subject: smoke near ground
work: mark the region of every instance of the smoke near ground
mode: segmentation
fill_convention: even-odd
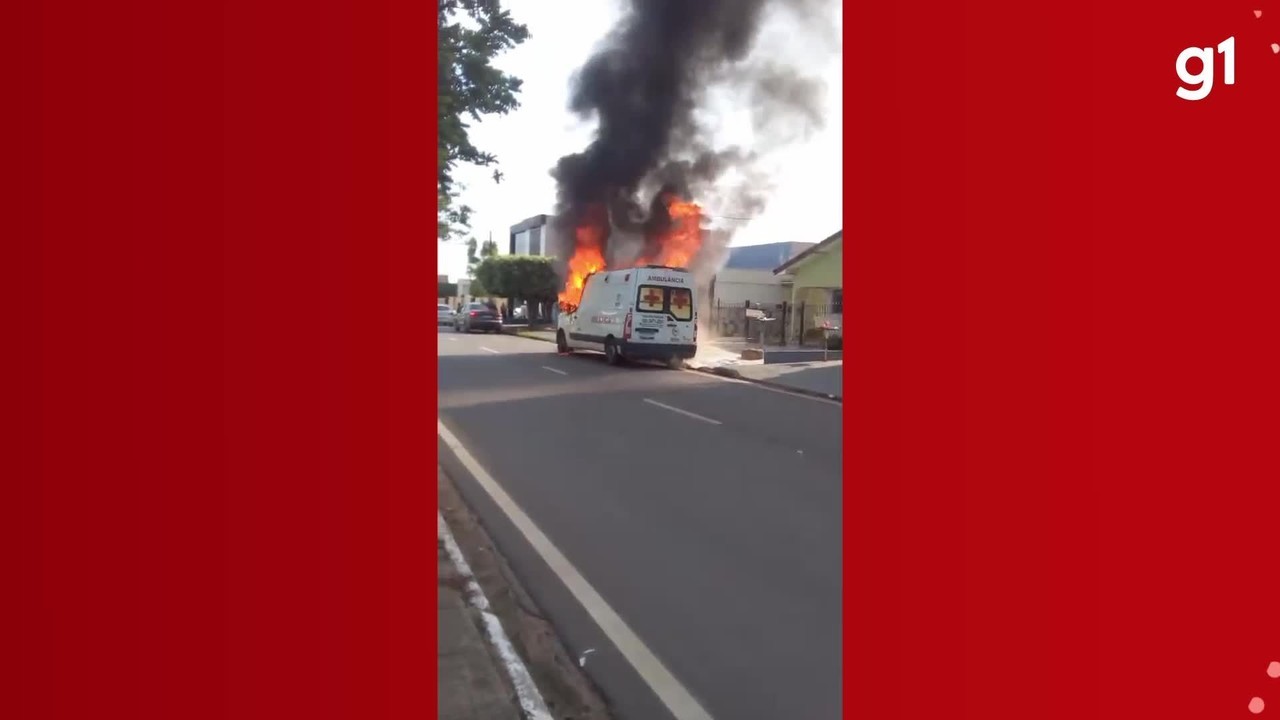
[[[772,190],[768,170],[761,166],[759,148],[772,148],[803,140],[823,126],[822,103],[826,87],[802,64],[783,62],[761,51],[761,31],[787,21],[800,32],[779,33],[770,39],[789,56],[787,45],[838,49],[838,29],[832,26],[831,0],[627,0],[625,15],[572,81],[570,107],[578,116],[598,122],[595,140],[581,152],[563,157],[552,171],[558,186],[556,255],[563,259],[572,255],[576,228],[606,215],[606,257],[612,267],[648,255],[667,218],[659,196],[665,190],[698,202],[712,214],[720,212],[747,218],[762,211]],[[713,105],[750,119],[753,147],[716,147],[712,140],[724,119],[714,116]],[[714,272],[722,260],[732,232],[722,230],[705,233],[703,246],[691,269]]]

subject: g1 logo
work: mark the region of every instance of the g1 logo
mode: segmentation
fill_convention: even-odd
[[[1205,98],[1211,93],[1214,83],[1215,56],[1213,48],[1188,47],[1179,54],[1176,64],[1177,75],[1184,84],[1192,87],[1179,87],[1176,92],[1179,98],[1190,101],[1197,101]],[[1223,81],[1225,85],[1235,85],[1235,40],[1234,36],[1223,41],[1217,47],[1217,52],[1223,55]],[[1192,59],[1198,59],[1201,64],[1200,72],[1193,74],[1189,71],[1188,65]]]

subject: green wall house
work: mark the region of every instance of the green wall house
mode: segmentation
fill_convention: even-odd
[[[774,269],[774,274],[780,276],[784,285],[790,285],[791,297],[791,316],[788,320],[788,341],[802,340],[801,333],[826,323],[833,327],[840,328],[831,335],[841,335],[843,330],[842,315],[843,308],[842,279],[842,229]]]

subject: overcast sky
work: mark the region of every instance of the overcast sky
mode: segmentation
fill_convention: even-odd
[[[466,186],[461,200],[474,209],[472,231],[481,242],[491,235],[505,254],[510,226],[528,217],[554,211],[555,183],[548,173],[561,156],[582,150],[592,139],[592,124],[580,122],[567,109],[570,79],[619,17],[618,2],[607,0],[567,3],[538,0],[503,0],[515,19],[529,26],[530,38],[521,46],[499,57],[495,64],[523,79],[520,108],[506,116],[488,119],[471,127],[473,142],[481,149],[496,154],[504,180],[495,185],[491,170],[461,167],[455,177]],[[763,212],[749,220],[713,220],[716,227],[735,227],[734,246],[780,241],[818,241],[841,228],[841,128],[842,124],[839,11],[832,17],[836,44],[828,45],[775,25],[767,41],[776,56],[802,60],[826,82],[825,127],[804,142],[775,150],[766,162],[777,187]],[[716,145],[742,141],[743,108],[729,99],[711,110],[722,118],[723,130]],[[466,272],[464,241],[444,243],[437,241],[439,272],[455,279]],[[709,213],[734,214],[733,208],[708,208]]]

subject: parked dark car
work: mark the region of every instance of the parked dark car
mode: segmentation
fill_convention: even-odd
[[[500,332],[503,325],[500,314],[494,309],[482,303],[470,303],[461,311],[455,317],[454,327],[456,332],[470,332],[477,330],[488,332]]]

